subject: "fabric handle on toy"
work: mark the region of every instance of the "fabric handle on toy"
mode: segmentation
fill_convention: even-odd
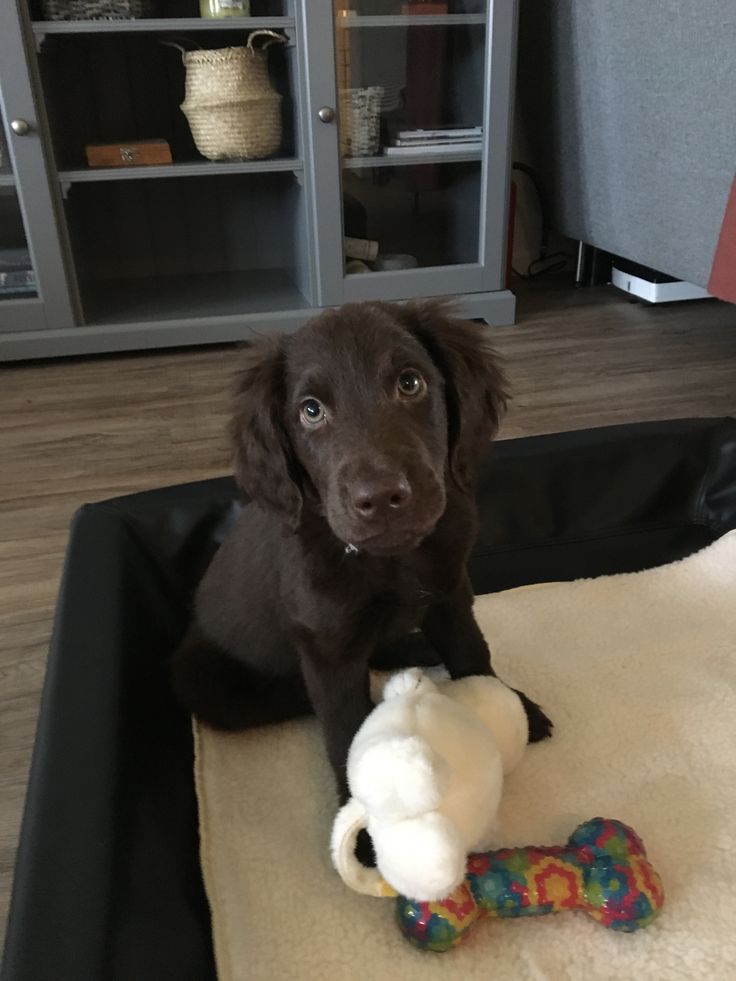
[[[351,798],[338,812],[333,827],[331,841],[331,852],[333,864],[344,883],[358,893],[380,897],[392,897],[398,894],[386,883],[376,868],[367,868],[360,863],[354,854],[359,832],[367,827],[367,813],[359,802]]]

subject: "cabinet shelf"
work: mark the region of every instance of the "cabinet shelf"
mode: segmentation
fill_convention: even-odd
[[[260,174],[282,172],[300,173],[303,169],[303,162],[295,157],[252,161],[224,162],[196,161],[157,165],[62,170],[57,173],[61,183],[83,183],[131,180],[247,174]]]
[[[90,287],[86,307],[88,323],[102,325],[164,320],[206,320],[212,317],[245,316],[270,313],[275,310],[292,310],[309,309],[309,304],[296,285],[289,271],[277,269],[253,269],[243,271],[187,275],[165,275],[100,281]]]
[[[0,173],[0,187],[15,187],[15,179],[12,173],[4,172],[6,173]]]
[[[486,14],[454,14],[414,15],[410,14],[398,15],[370,15],[348,14],[337,19],[337,27],[342,28],[361,28],[438,26],[482,25],[487,23]]]
[[[164,33],[197,31],[246,31],[262,29],[284,30],[295,26],[294,17],[253,17],[203,18],[148,18],[121,20],[33,21],[33,30],[35,35],[42,38],[48,35],[79,34]]]

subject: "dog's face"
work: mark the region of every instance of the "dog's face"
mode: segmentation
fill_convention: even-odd
[[[442,376],[421,343],[387,311],[375,308],[362,313],[354,310],[330,312],[313,321],[292,338],[286,349],[286,400],[285,425],[297,457],[317,494],[327,521],[337,538],[360,549],[378,553],[411,550],[433,529],[445,509],[444,473],[447,456],[447,419]]]
[[[447,477],[469,489],[476,459],[496,428],[505,397],[503,379],[486,344],[484,328],[449,318],[445,307],[438,304],[400,306],[365,303],[324,312],[294,334],[251,347],[239,379],[233,431],[238,481],[255,500],[279,510],[295,527],[305,506],[322,513],[338,540],[372,554],[389,555],[411,552],[433,529],[445,510]]]

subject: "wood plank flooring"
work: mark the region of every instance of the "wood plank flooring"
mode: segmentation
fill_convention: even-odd
[[[227,384],[238,354],[229,346],[0,366],[0,929],[4,929],[13,864],[56,594],[70,517],[82,503],[158,486],[219,475],[228,471],[228,449],[224,434],[227,411]],[[736,307],[709,301],[656,308],[634,304],[610,287],[574,290],[567,278],[520,285],[518,326],[493,330],[495,344],[505,359],[515,395],[501,433],[504,438],[640,420],[736,414]]]

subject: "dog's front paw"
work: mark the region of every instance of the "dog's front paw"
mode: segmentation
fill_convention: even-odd
[[[530,699],[522,692],[515,690],[519,696],[527,716],[529,731],[529,743],[535,743],[552,736],[553,723],[544,712],[541,707]]]

